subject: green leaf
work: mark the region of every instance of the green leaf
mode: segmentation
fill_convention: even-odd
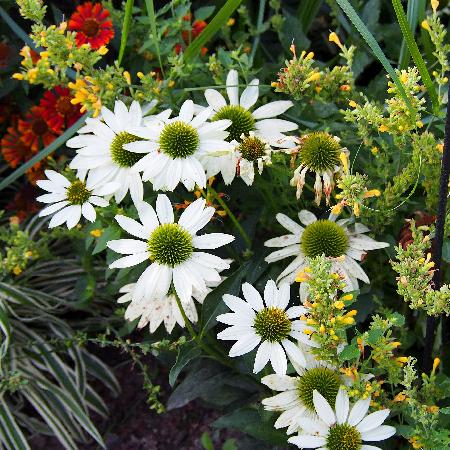
[[[189,63],[200,51],[213,36],[219,31],[221,27],[225,25],[227,21],[234,12],[244,0],[227,0],[227,1],[201,33],[186,49],[184,53],[184,60]]]
[[[442,414],[449,415],[450,413],[450,407],[443,407],[445,408],[440,408],[439,412]]]
[[[382,337],[384,333],[383,330],[379,329],[373,329],[368,332],[367,341],[368,344],[372,346],[376,344],[381,337]]]
[[[307,34],[310,28],[313,21],[317,15],[322,4],[322,0],[301,0],[299,8],[299,17],[302,27],[302,33]]]
[[[214,450],[214,446],[210,436],[209,436],[208,432],[204,432],[201,437],[201,443],[205,450]]]
[[[162,63],[160,50],[159,43],[159,38],[157,34],[156,22],[156,18],[154,6],[154,0],[145,0],[147,11],[148,17],[149,15],[151,33],[152,33],[153,42],[158,59],[162,75],[164,76],[164,71]]]
[[[445,262],[450,262],[450,239],[446,239],[443,244],[442,253],[442,257]]]
[[[347,345],[339,354],[339,360],[342,361],[348,361],[357,359],[360,355],[360,351],[356,345]]]
[[[80,127],[84,124],[88,114],[84,114],[81,118],[54,141],[32,158],[15,170],[15,171],[0,182],[0,191],[4,189],[21,176],[29,169],[37,163],[51,154],[55,151],[61,146],[77,132]]]
[[[223,445],[222,450],[239,450],[236,444],[236,443],[235,439],[228,439]]]
[[[15,450],[29,450],[30,448],[26,439],[22,431],[16,422],[6,402],[0,397],[0,423],[1,427],[4,431],[10,442],[13,444],[11,448]]]
[[[108,242],[112,240],[119,239],[121,233],[117,226],[110,226],[105,229],[100,237],[96,239],[96,244],[92,252],[92,256],[99,253],[106,249]]]
[[[0,369],[1,367],[1,362],[4,357],[7,353],[10,341],[11,336],[11,332],[10,325],[7,313],[0,302],[0,329],[4,336],[1,340],[0,349]]]
[[[134,2],[134,0],[127,0],[125,7],[125,13],[123,22],[122,27],[121,41],[118,58],[118,64],[120,65],[122,61],[125,52],[130,26],[132,19],[132,13]]]
[[[376,40],[367,27],[362,21],[348,0],[335,0],[350,20],[361,35],[390,76],[392,80],[395,84],[412,115],[414,110],[401,82],[400,81],[395,71],[383,52]]]
[[[419,18],[424,15],[425,9],[425,0],[409,0],[407,6],[407,10],[406,14],[408,23],[411,30],[415,31],[419,22]],[[398,65],[399,69],[405,69],[408,67],[410,59],[410,55],[405,38],[403,39],[400,52],[399,61]]]
[[[392,0],[392,2],[398,21],[400,27],[409,50],[416,66],[419,71],[420,75],[429,95],[435,111],[439,111],[439,102],[437,93],[425,63],[422,57],[409,25],[402,5],[400,0]]]
[[[175,363],[172,367],[169,374],[169,384],[173,387],[179,375],[189,362],[201,355],[201,350],[197,344],[193,341],[190,341],[179,347],[177,358]]]
[[[196,20],[205,20],[209,18],[213,13],[216,8],[215,6],[205,6],[201,7],[196,10],[194,15]]]

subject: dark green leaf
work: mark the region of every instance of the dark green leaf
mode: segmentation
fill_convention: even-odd
[[[214,450],[214,445],[212,441],[210,436],[209,436],[208,432],[204,432],[201,437],[201,443],[205,450]]]
[[[121,41],[118,58],[118,64],[120,65],[122,61],[125,52],[130,26],[132,19],[132,13],[134,2],[134,0],[126,0],[125,11],[122,27]]]
[[[201,355],[201,350],[198,346],[194,341],[190,341],[179,347],[177,358],[175,363],[172,367],[169,374],[169,384],[173,387],[179,375],[189,362]]]
[[[198,20],[205,20],[209,18],[213,13],[216,7],[214,6],[205,6],[198,8],[195,12],[195,19]]]
[[[359,348],[355,345],[347,345],[339,354],[339,360],[342,361],[348,361],[355,360],[359,357],[360,353]]]

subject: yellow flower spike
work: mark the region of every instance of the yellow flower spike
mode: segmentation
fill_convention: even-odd
[[[126,81],[128,85],[131,85],[131,77],[129,72],[128,71],[124,71],[123,74],[123,76]]]
[[[102,56],[106,55],[108,52],[109,51],[107,47],[105,46],[101,46],[97,51],[98,54]]]
[[[418,121],[417,120],[416,125],[418,128],[423,128],[424,126],[423,122],[422,121]]]
[[[334,307],[337,309],[342,310],[345,306],[344,302],[342,301],[338,301],[334,302]]]
[[[432,373],[434,373],[439,365],[440,364],[440,360],[439,358],[435,358],[433,362],[433,363]]]
[[[332,207],[331,212],[334,215],[339,215],[341,212],[343,208],[343,206],[340,202]]]
[[[90,231],[90,235],[96,238],[98,238],[103,234],[103,230],[99,229],[95,229]]]
[[[355,323],[355,319],[354,321],[353,317],[345,317],[343,321],[344,324],[351,325]]]
[[[233,18],[229,18],[226,24],[226,25],[230,27],[234,25],[235,23],[235,19]]]
[[[338,36],[335,32],[331,32],[329,36],[329,41],[334,43],[341,49],[343,49],[343,46]]]
[[[312,81],[316,81],[320,79],[321,75],[321,73],[319,72],[314,72],[312,75],[305,80],[305,83],[308,83]]]
[[[352,317],[357,315],[357,310],[352,310],[348,312],[347,315],[347,316]]]
[[[355,216],[358,217],[360,216],[360,204],[356,202],[357,203],[354,203],[353,207],[353,211]]]
[[[349,106],[353,108],[356,108],[358,106],[356,102],[354,100],[350,100],[349,102]]]
[[[378,189],[371,189],[373,190],[368,190],[368,191],[364,193],[364,198],[377,197],[378,197],[382,194],[381,193]]]
[[[431,32],[431,28],[427,20],[423,20],[421,24],[422,28],[429,32]]]
[[[407,73],[403,73],[400,77],[400,81],[404,84],[408,81],[408,75]]]
[[[431,6],[433,10],[433,11],[435,14],[439,5],[439,0],[431,0]]]
[[[346,153],[342,152],[341,152],[339,156],[339,158],[342,164],[344,170],[347,174],[349,172],[348,157]]]
[[[333,336],[335,335],[335,331],[332,329],[330,329],[329,332],[330,335]]]
[[[310,60],[314,58],[314,52],[310,52],[306,55],[305,59],[307,60]]]

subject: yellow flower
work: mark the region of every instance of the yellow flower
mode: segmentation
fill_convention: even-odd
[[[423,28],[429,32],[431,32],[431,28],[427,20],[423,20],[421,24],[422,28]]]
[[[393,401],[396,402],[402,402],[406,399],[406,395],[402,392],[398,394],[394,397]]]
[[[431,5],[434,13],[436,13],[436,11],[439,5],[439,0],[431,0]]]
[[[14,73],[12,76],[13,79],[21,80],[25,79],[24,78],[23,74],[19,73]]]
[[[344,308],[345,305],[343,301],[337,301],[333,303],[335,308],[340,310]]]
[[[102,56],[106,55],[108,52],[108,48],[105,46],[101,46],[97,51],[98,54]]]
[[[16,276],[19,275],[22,271],[22,269],[18,266],[17,265],[13,268],[13,272]]]
[[[388,127],[384,125],[380,125],[378,129],[380,132],[384,132],[388,131]]]
[[[308,83],[312,81],[316,81],[320,79],[321,75],[321,73],[319,72],[314,72],[312,75],[305,80],[305,83]]]
[[[331,210],[332,214],[337,216],[338,215],[340,214],[343,208],[343,205],[341,203],[337,203],[339,204],[334,205]]]
[[[343,167],[345,173],[347,173],[349,172],[348,157],[346,153],[342,152],[341,152],[339,157]]]
[[[349,301],[353,299],[353,294],[347,294],[343,296],[342,295],[341,300],[345,301]]]
[[[305,59],[308,60],[312,59],[314,58],[314,54],[313,52],[309,52],[306,56]]]
[[[128,85],[131,85],[131,77],[129,72],[128,71],[124,71],[123,74],[123,76],[126,81]]]
[[[232,26],[235,24],[235,19],[233,18],[229,18],[227,22],[227,26],[231,27]]]
[[[368,191],[364,193],[364,198],[378,197],[382,194],[381,193],[378,189],[371,189],[373,190],[368,190]]]
[[[353,108],[356,108],[358,106],[356,102],[354,100],[350,100],[349,102],[349,106]]]
[[[98,238],[103,234],[103,230],[97,229],[95,229],[90,231],[90,235],[96,238]]]
[[[434,373],[439,365],[440,364],[440,360],[439,358],[435,358],[433,362],[433,366],[432,371]]]
[[[298,273],[296,278],[295,281],[300,283],[309,280],[310,276],[303,271],[299,273]]]
[[[443,153],[444,148],[444,144],[442,143],[436,145],[436,149],[441,153]]]
[[[375,155],[379,152],[379,148],[375,146],[371,148],[371,151],[373,155]]]
[[[335,43],[338,47],[342,49],[343,47],[343,46],[338,36],[335,32],[331,32],[329,36],[329,41]]]

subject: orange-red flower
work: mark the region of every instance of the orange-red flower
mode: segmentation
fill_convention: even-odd
[[[27,145],[21,140],[21,135],[15,127],[9,127],[6,133],[3,137],[0,142],[1,150],[3,157],[10,167],[15,168],[22,163],[26,161],[32,157],[35,152]]]
[[[18,124],[18,129],[21,135],[21,140],[35,152],[41,147],[48,146],[56,137],[57,133],[50,128],[44,116],[44,109],[39,106],[35,106],[30,109],[30,111],[26,114],[24,119],[19,119]]]
[[[72,125],[79,119],[81,115],[79,106],[71,103],[73,97],[70,93],[70,89],[60,86],[56,86],[53,90],[45,92],[40,102],[40,106],[42,107],[42,115],[51,129],[57,132]]]
[[[195,39],[204,29],[207,25],[207,23],[203,20],[197,20],[192,24],[192,28],[190,33],[188,30],[183,30],[182,33],[182,37],[187,46],[188,45],[190,41]],[[189,19],[186,20],[190,20],[190,17]]]
[[[114,37],[114,30],[109,11],[103,7],[100,3],[92,4],[90,1],[78,6],[76,10],[69,19],[68,25],[68,29],[77,32],[76,39],[77,46],[89,43],[93,49],[97,49],[104,45],[108,44],[110,40]]]

